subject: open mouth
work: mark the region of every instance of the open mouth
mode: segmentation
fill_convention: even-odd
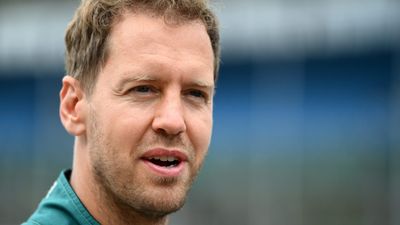
[[[169,168],[177,167],[181,162],[180,160],[174,157],[168,156],[169,157],[164,156],[162,157],[153,157],[146,159],[153,164],[157,165],[157,166]]]
[[[176,150],[168,150],[160,148],[150,150],[144,154],[141,158],[150,169],[157,174],[161,176],[167,176],[172,177],[178,176],[183,173],[185,169],[188,162],[188,156],[184,153],[180,151]]]

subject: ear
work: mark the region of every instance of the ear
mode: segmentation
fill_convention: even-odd
[[[70,76],[65,76],[62,81],[62,88],[60,92],[60,117],[61,121],[67,132],[74,136],[80,136],[85,134],[86,128],[86,124],[85,122],[87,102],[86,101],[84,92],[81,87],[78,80]]]

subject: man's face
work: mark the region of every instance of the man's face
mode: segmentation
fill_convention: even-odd
[[[113,27],[109,41],[109,52],[108,59],[100,73],[94,90],[88,101],[89,109],[88,124],[86,132],[90,158],[94,177],[108,197],[141,213],[154,216],[161,216],[177,210],[183,205],[187,192],[200,168],[208,149],[211,137],[214,82],[213,71],[213,54],[211,44],[203,24],[199,22],[185,23],[177,25],[166,25],[163,19],[140,14],[128,13]]]

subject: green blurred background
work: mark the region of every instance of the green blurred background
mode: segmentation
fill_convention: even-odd
[[[221,19],[222,35],[222,65],[215,102],[215,108],[213,141],[204,168],[191,192],[185,207],[171,217],[171,225],[246,225],[400,225],[400,87],[400,2],[395,0],[275,0],[221,1],[212,3]],[[58,95],[63,74],[64,30],[80,1],[74,0],[45,1],[1,0],[0,6],[0,225],[20,224],[32,213],[62,169],[71,166],[73,139],[63,129],[58,117]]]

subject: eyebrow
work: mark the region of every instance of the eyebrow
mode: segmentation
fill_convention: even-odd
[[[132,75],[129,73],[127,73],[122,75],[123,78],[116,84],[115,89],[118,91],[122,91],[125,84],[134,82],[149,81],[156,81],[157,79],[148,75],[143,74],[137,75]]]
[[[202,80],[195,80],[190,83],[194,86],[196,86],[204,88],[214,89],[214,84],[212,83],[206,82]]]
[[[151,81],[155,81],[160,80],[152,76],[146,74],[134,75],[130,74],[132,73],[126,73],[122,75],[123,78],[116,84],[115,89],[118,91],[123,91],[124,85],[128,83],[136,82]],[[188,85],[213,90],[216,86],[212,83],[204,81],[199,79],[196,79],[188,83],[190,84]]]

